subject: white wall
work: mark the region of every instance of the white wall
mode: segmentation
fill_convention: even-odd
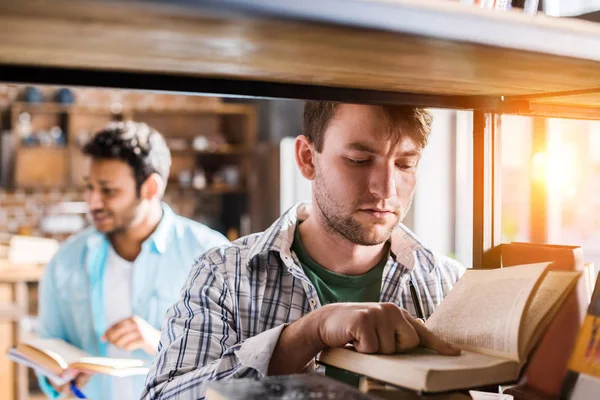
[[[454,158],[456,123],[455,112],[446,110],[433,110],[434,121],[430,138],[420,163],[417,174],[418,178],[413,205],[413,230],[428,248],[446,255],[450,254],[455,252],[455,222],[454,218],[455,196],[455,165]]]
[[[280,145],[280,213],[283,214],[296,203],[301,202],[310,202],[312,193],[311,182],[302,176],[295,160],[295,153],[294,149],[296,137],[288,137],[281,140]]]
[[[600,10],[600,0],[545,0],[544,5],[546,12],[546,14],[554,16],[570,16]]]
[[[454,221],[455,243],[455,249],[456,259],[468,267],[472,267],[473,229],[473,113],[469,111],[457,111],[456,116],[455,175],[456,195]]]

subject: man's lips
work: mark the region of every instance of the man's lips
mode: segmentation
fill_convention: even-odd
[[[105,214],[92,214],[92,218],[93,220],[98,222],[106,219],[109,218],[109,215]]]
[[[395,216],[397,211],[393,210],[381,209],[373,208],[369,208],[367,209],[361,209],[360,211],[364,212],[372,216],[379,218],[385,218],[391,216]]]

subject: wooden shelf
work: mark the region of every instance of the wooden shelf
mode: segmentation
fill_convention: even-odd
[[[238,186],[234,187],[228,186],[223,186],[209,187],[202,189],[197,189],[191,186],[182,186],[176,181],[169,181],[167,187],[167,191],[172,190],[176,190],[187,191],[204,194],[221,194],[246,193],[246,189]]]
[[[200,151],[192,149],[183,149],[175,150],[171,149],[171,153],[175,156],[179,155],[188,156],[196,155],[205,156],[220,156],[237,155],[241,155],[248,154],[251,150],[243,146],[231,146],[225,149],[219,150],[202,150]]]
[[[192,106],[173,108],[132,108],[131,111],[135,113],[146,113],[170,115],[179,114],[207,114],[230,115],[236,115],[245,116],[254,114],[254,109],[250,106],[243,104],[217,103],[208,103],[206,104],[200,104]]]
[[[67,105],[63,104],[48,102],[37,103],[15,102],[13,105],[14,109],[19,112],[40,113],[75,113],[98,114],[108,114],[112,115],[119,114],[127,110],[123,109],[121,112],[115,113],[107,106],[91,105],[71,104]]]
[[[212,103],[207,104],[200,104],[192,106],[172,108],[137,108],[123,107],[120,113],[146,113],[171,115],[184,114],[201,114],[234,115],[246,116],[254,114],[254,109],[250,106],[244,104]],[[79,112],[109,114],[115,114],[111,109],[109,103],[105,106],[73,104],[68,105],[50,102],[33,103],[21,102],[14,102],[13,107],[22,112],[42,112],[44,113]]]
[[[247,191],[243,188],[239,187],[210,187],[205,189],[197,190],[199,193],[214,194],[227,194],[244,193]]]
[[[12,105],[18,112],[41,113],[50,113],[54,114],[67,112],[72,109],[73,106],[54,103],[49,102],[35,103],[17,102]]]
[[[146,1],[135,3],[54,0],[24,0],[0,3],[0,67],[24,67],[47,68],[48,75],[35,76],[37,82],[58,80],[58,75],[52,78],[52,68],[79,71],[91,80],[96,77],[104,86],[120,82],[125,87],[178,90],[197,92],[203,87],[215,94],[229,93],[295,97],[324,98],[355,101],[399,101],[422,105],[503,110],[512,96],[538,104],[559,104],[600,109],[600,25],[586,21],[523,15],[517,12],[497,12],[446,1],[395,0],[383,1],[308,0],[299,2],[225,0],[221,2],[228,12],[200,2],[191,6],[176,6]],[[373,91],[361,98],[361,92],[331,92],[324,89],[355,89]],[[224,105],[222,112],[242,112],[237,105]],[[208,113],[222,106],[207,106]],[[68,80],[71,75],[62,73],[62,78]]]
[[[11,263],[5,259],[0,259],[0,283],[12,283],[21,281],[28,282],[36,282],[40,280],[43,274],[44,266],[42,265],[34,265],[30,264],[22,265],[16,265]]]

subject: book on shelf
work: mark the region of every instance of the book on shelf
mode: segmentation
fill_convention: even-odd
[[[51,380],[55,384],[59,385],[69,382],[80,372],[85,372],[95,374],[103,374],[118,377],[123,377],[147,374],[148,368],[142,360],[136,359],[121,359],[105,357],[94,357],[82,350],[60,339],[44,339],[36,338],[10,348],[7,355],[11,359],[16,362],[32,368],[37,372]]]
[[[568,370],[561,388],[560,398],[566,400],[590,400],[597,399],[600,392],[600,276],[598,276],[592,298],[582,325],[579,331],[577,341],[569,361]]]
[[[542,339],[531,356],[523,374],[528,389],[551,396],[558,396],[561,389],[561,384],[567,372],[567,367],[577,339],[578,332],[586,313],[590,299],[589,283],[585,279],[585,265],[583,252],[581,246],[551,244],[542,244],[514,242],[509,244],[502,244],[502,266],[510,266],[540,262],[552,261],[552,270],[577,271],[584,273],[575,288],[564,302],[562,308],[548,327]]]
[[[548,262],[488,270],[468,270],[427,321],[426,326],[438,336],[462,348],[462,354],[456,357],[445,356],[424,348],[418,348],[406,353],[389,355],[359,353],[350,346],[324,350],[319,357],[320,363],[343,369],[387,383],[412,390],[433,393],[460,389],[475,388],[495,384],[517,381],[527,360],[561,306],[577,283],[581,272],[565,270],[553,270]]]

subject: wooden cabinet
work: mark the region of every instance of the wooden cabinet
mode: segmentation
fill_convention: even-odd
[[[65,147],[51,147],[47,148],[35,147],[19,147],[16,153],[15,166],[15,182],[17,186],[30,188],[41,187],[64,187],[69,185],[70,179],[70,167],[69,163],[70,157],[69,150]]]

